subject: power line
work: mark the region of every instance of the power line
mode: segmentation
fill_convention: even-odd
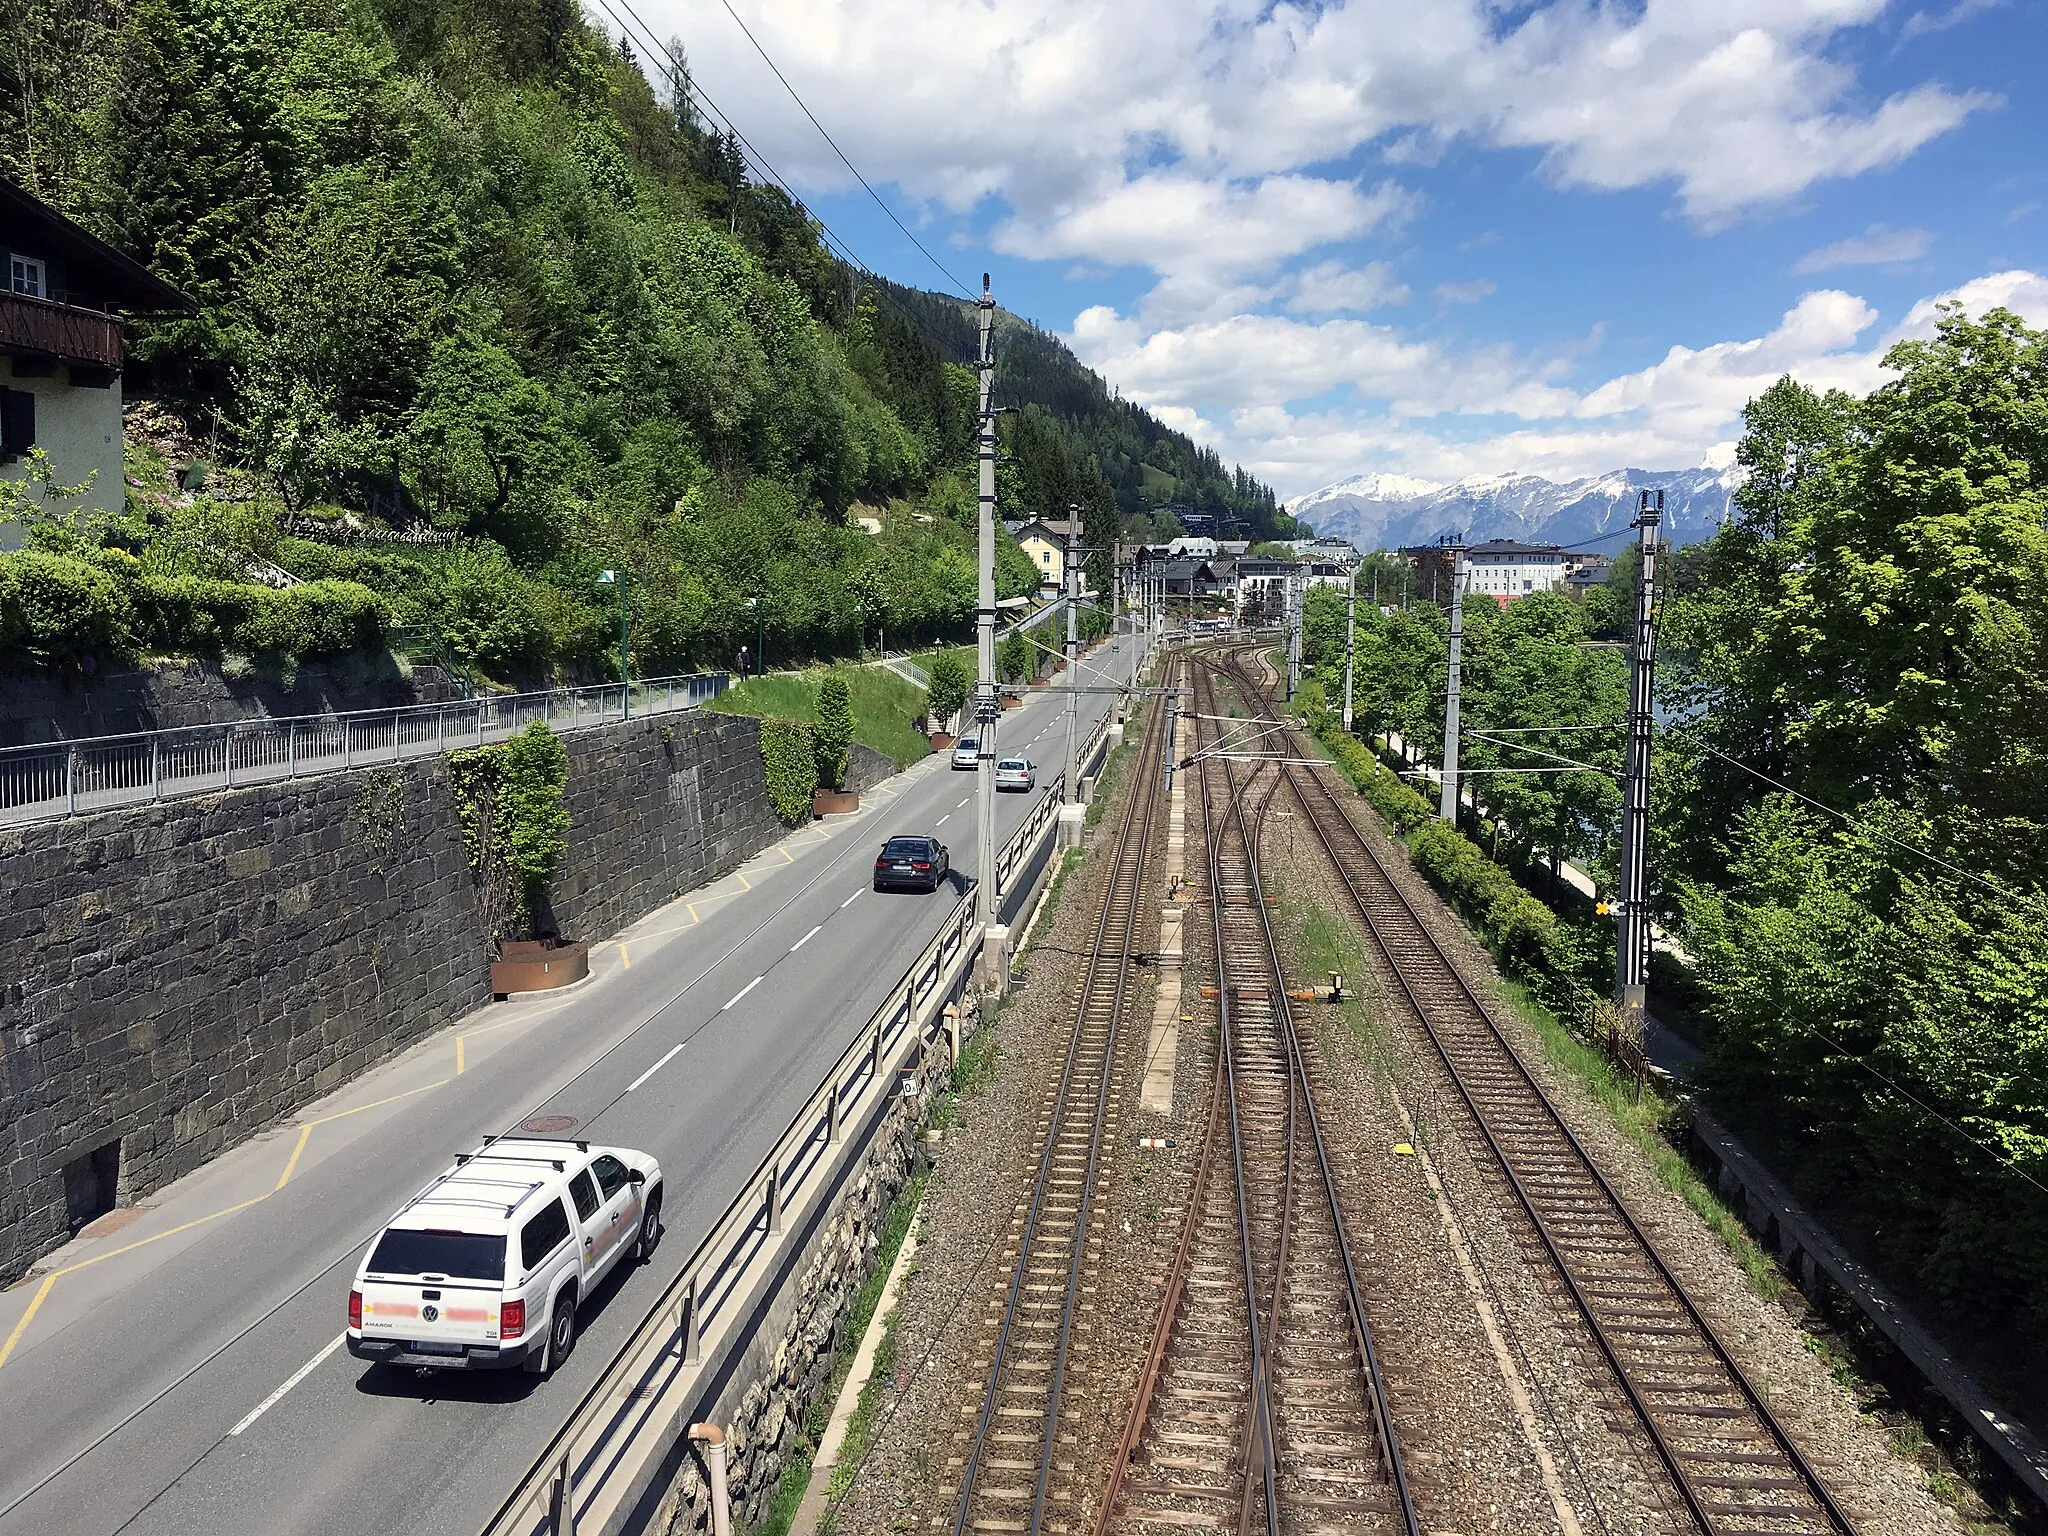
[[[895,226],[959,292],[971,299],[975,296],[902,222],[851,161],[787,79],[728,0],[720,0],[724,7],[776,77],[846,167]]]
[[[717,105],[670,46],[660,41],[628,0],[615,0],[631,20],[631,27],[614,6],[613,0],[596,1],[622,32],[636,31],[646,48],[668,60],[673,86],[701,103],[739,151],[743,163],[758,183],[773,185],[784,193],[805,217],[816,224],[829,251],[868,280],[879,295],[915,331],[940,351],[916,317],[896,301],[889,290],[893,285],[862,261],[851,245],[797,195],[758,149],[744,136],[731,116]]]
[[[1849,823],[1867,835],[1914,854],[1960,877],[1983,887],[2006,901],[2022,905],[2039,904],[2038,896],[2014,890],[1973,871],[1966,869],[1922,848],[1869,826],[1853,814],[1836,809],[1782,782],[1704,741],[1692,740],[1691,745],[1738,768],[1765,783],[1819,810]]]

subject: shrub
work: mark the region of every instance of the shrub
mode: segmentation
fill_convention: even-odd
[[[0,643],[23,648],[36,661],[64,667],[84,667],[134,647],[134,614],[130,585],[99,565],[68,556],[25,550],[0,558]]]
[[[958,655],[948,652],[939,656],[930,667],[926,709],[928,722],[934,730],[943,729],[946,722],[963,708],[969,696],[972,681],[965,663]]]
[[[366,586],[350,580],[323,579],[303,583],[285,593],[296,647],[294,655],[330,655],[353,651],[379,651],[385,647],[389,610],[380,595]]]
[[[1022,632],[1013,630],[1001,643],[998,649],[998,672],[1002,681],[1013,683],[1028,680],[1033,674],[1033,647]]]
[[[810,819],[813,795],[819,784],[811,727],[804,722],[770,716],[761,721],[760,740],[767,791],[776,813],[786,824],[796,825]]]
[[[855,724],[847,681],[836,672],[824,677],[818,689],[818,720],[812,732],[818,782],[825,787],[843,789]]]
[[[554,876],[565,851],[569,817],[563,798],[567,780],[566,751],[547,724],[535,722],[502,744],[451,753],[449,763],[471,867],[483,892],[487,923],[493,934],[529,934],[546,905]]]

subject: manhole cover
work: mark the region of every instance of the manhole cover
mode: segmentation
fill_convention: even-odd
[[[575,1128],[580,1122],[576,1117],[555,1114],[534,1116],[521,1124],[520,1129],[525,1132],[544,1135],[559,1134]]]

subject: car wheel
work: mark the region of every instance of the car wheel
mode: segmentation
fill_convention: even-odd
[[[648,1198],[644,1208],[635,1253],[637,1261],[643,1264],[650,1262],[662,1234],[661,1219],[662,1194],[658,1188]]]
[[[565,1362],[573,1351],[576,1335],[576,1293],[572,1287],[561,1295],[550,1319],[550,1330],[543,1373],[551,1373]]]

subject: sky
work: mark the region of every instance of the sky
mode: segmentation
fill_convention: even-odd
[[[2048,4],[2024,0],[1667,0],[1605,4],[1440,0],[632,0],[646,28],[686,49],[693,77],[779,176],[871,270],[946,291],[990,273],[997,302],[1062,337],[1104,380],[1291,497],[1356,474],[1569,476],[1729,463],[1744,402],[1781,374],[1864,392],[1881,384],[1889,345],[1930,331],[1937,302],[2008,306],[2048,326],[2048,104],[2037,84],[2048,49]],[[591,15],[620,33],[628,0],[590,0]],[[913,241],[853,176],[855,166]]]

